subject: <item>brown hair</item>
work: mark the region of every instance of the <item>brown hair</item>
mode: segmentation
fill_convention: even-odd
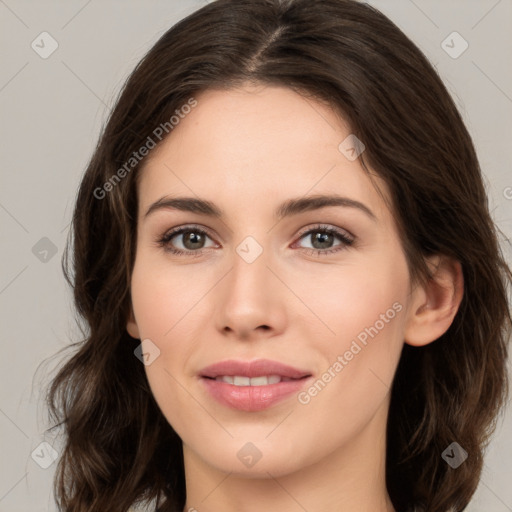
[[[84,340],[72,345],[76,350],[52,382],[47,398],[53,422],[65,429],[66,443],[55,478],[56,496],[62,511],[124,511],[137,502],[157,500],[161,511],[181,511],[185,504],[185,484],[181,441],[161,413],[151,393],[142,364],[132,353],[139,343],[125,332],[130,308],[130,280],[134,262],[136,238],[138,164],[113,183],[112,178],[163,122],[197,93],[212,88],[230,88],[247,82],[282,85],[327,103],[345,119],[366,148],[360,159],[366,170],[371,168],[386,181],[413,279],[429,279],[424,256],[440,253],[459,260],[462,266],[466,293],[450,329],[436,341],[418,349],[405,344],[392,388],[387,435],[386,484],[396,510],[422,505],[427,512],[461,511],[466,507],[478,484],[483,463],[483,452],[508,393],[506,365],[511,319],[506,290],[512,276],[500,250],[496,228],[490,216],[480,169],[472,140],[455,105],[440,78],[423,54],[388,18],[369,5],[351,0],[217,0],[181,20],[158,40],[129,77],[108,120],[79,188],[63,270],[73,289],[77,310],[86,326]],[[454,440],[468,452],[469,458],[454,471],[440,455]],[[68,245],[73,249],[70,265]]]

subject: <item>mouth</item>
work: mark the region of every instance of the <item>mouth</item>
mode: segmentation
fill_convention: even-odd
[[[204,377],[214,380],[227,383],[232,385],[239,386],[265,386],[275,384],[282,382],[288,382],[294,380],[301,380],[286,377],[278,375],[273,375],[253,377],[241,376],[238,375],[234,376],[230,376],[224,375],[222,376],[218,376],[214,379],[210,377]]]
[[[274,361],[269,360],[241,361],[229,360],[212,365],[202,370],[199,374],[207,392],[222,405],[239,410],[249,412],[262,411],[300,391],[313,375],[309,372]]]
[[[306,376],[311,376],[310,372],[293,367],[276,361],[265,359],[251,360],[253,361],[229,360],[222,361],[211,365],[201,370],[200,375],[202,377],[213,379],[219,377],[238,378],[239,384],[234,385],[249,385],[245,379],[274,378],[278,377],[282,380],[300,379]]]

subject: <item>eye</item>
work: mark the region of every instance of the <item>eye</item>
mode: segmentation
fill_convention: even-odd
[[[189,225],[172,229],[157,239],[157,244],[166,251],[176,255],[182,255],[194,257],[202,255],[208,248],[215,247],[215,242],[209,246],[205,246],[207,239],[212,240],[207,231],[198,226]],[[345,249],[354,244],[355,238],[346,231],[326,225],[317,225],[300,234],[299,240],[310,240],[311,247],[300,247],[309,254],[317,256],[335,253]],[[339,243],[335,244],[337,239]]]
[[[184,255],[198,256],[202,254],[205,247],[204,245],[207,238],[211,240],[207,232],[199,227],[195,226],[183,226],[167,232],[157,240],[158,245],[162,247],[167,251],[173,254]],[[182,246],[182,248],[174,246],[173,239],[177,239],[177,243]]]
[[[318,225],[309,229],[300,235],[300,240],[305,239],[310,241],[311,247],[303,247],[311,255],[322,255],[335,253],[345,249],[354,244],[355,238],[347,232],[331,226],[322,225]],[[336,245],[332,245],[337,239],[341,242]]]

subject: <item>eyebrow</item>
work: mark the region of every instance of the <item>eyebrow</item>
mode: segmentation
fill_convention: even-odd
[[[376,221],[377,219],[374,213],[364,204],[356,200],[334,194],[328,195],[315,195],[290,199],[282,203],[276,210],[274,215],[278,220],[305,212],[333,206],[352,208],[357,209],[363,212],[371,219]],[[151,214],[156,211],[164,209],[172,209],[200,214],[220,219],[224,217],[224,212],[212,202],[207,200],[191,197],[173,197],[165,196],[150,205],[144,216],[145,219]]]

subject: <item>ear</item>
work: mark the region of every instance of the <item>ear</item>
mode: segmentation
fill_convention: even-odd
[[[436,340],[448,330],[459,308],[464,292],[463,274],[460,262],[449,257],[436,255],[426,261],[432,270],[432,276],[425,285],[418,284],[417,288],[413,291],[413,298],[404,335],[406,343],[413,346],[424,346]]]
[[[140,339],[140,335],[138,327],[136,322],[132,305],[130,305],[129,317],[127,323],[127,327],[126,327],[128,334],[132,337],[136,339]]]

